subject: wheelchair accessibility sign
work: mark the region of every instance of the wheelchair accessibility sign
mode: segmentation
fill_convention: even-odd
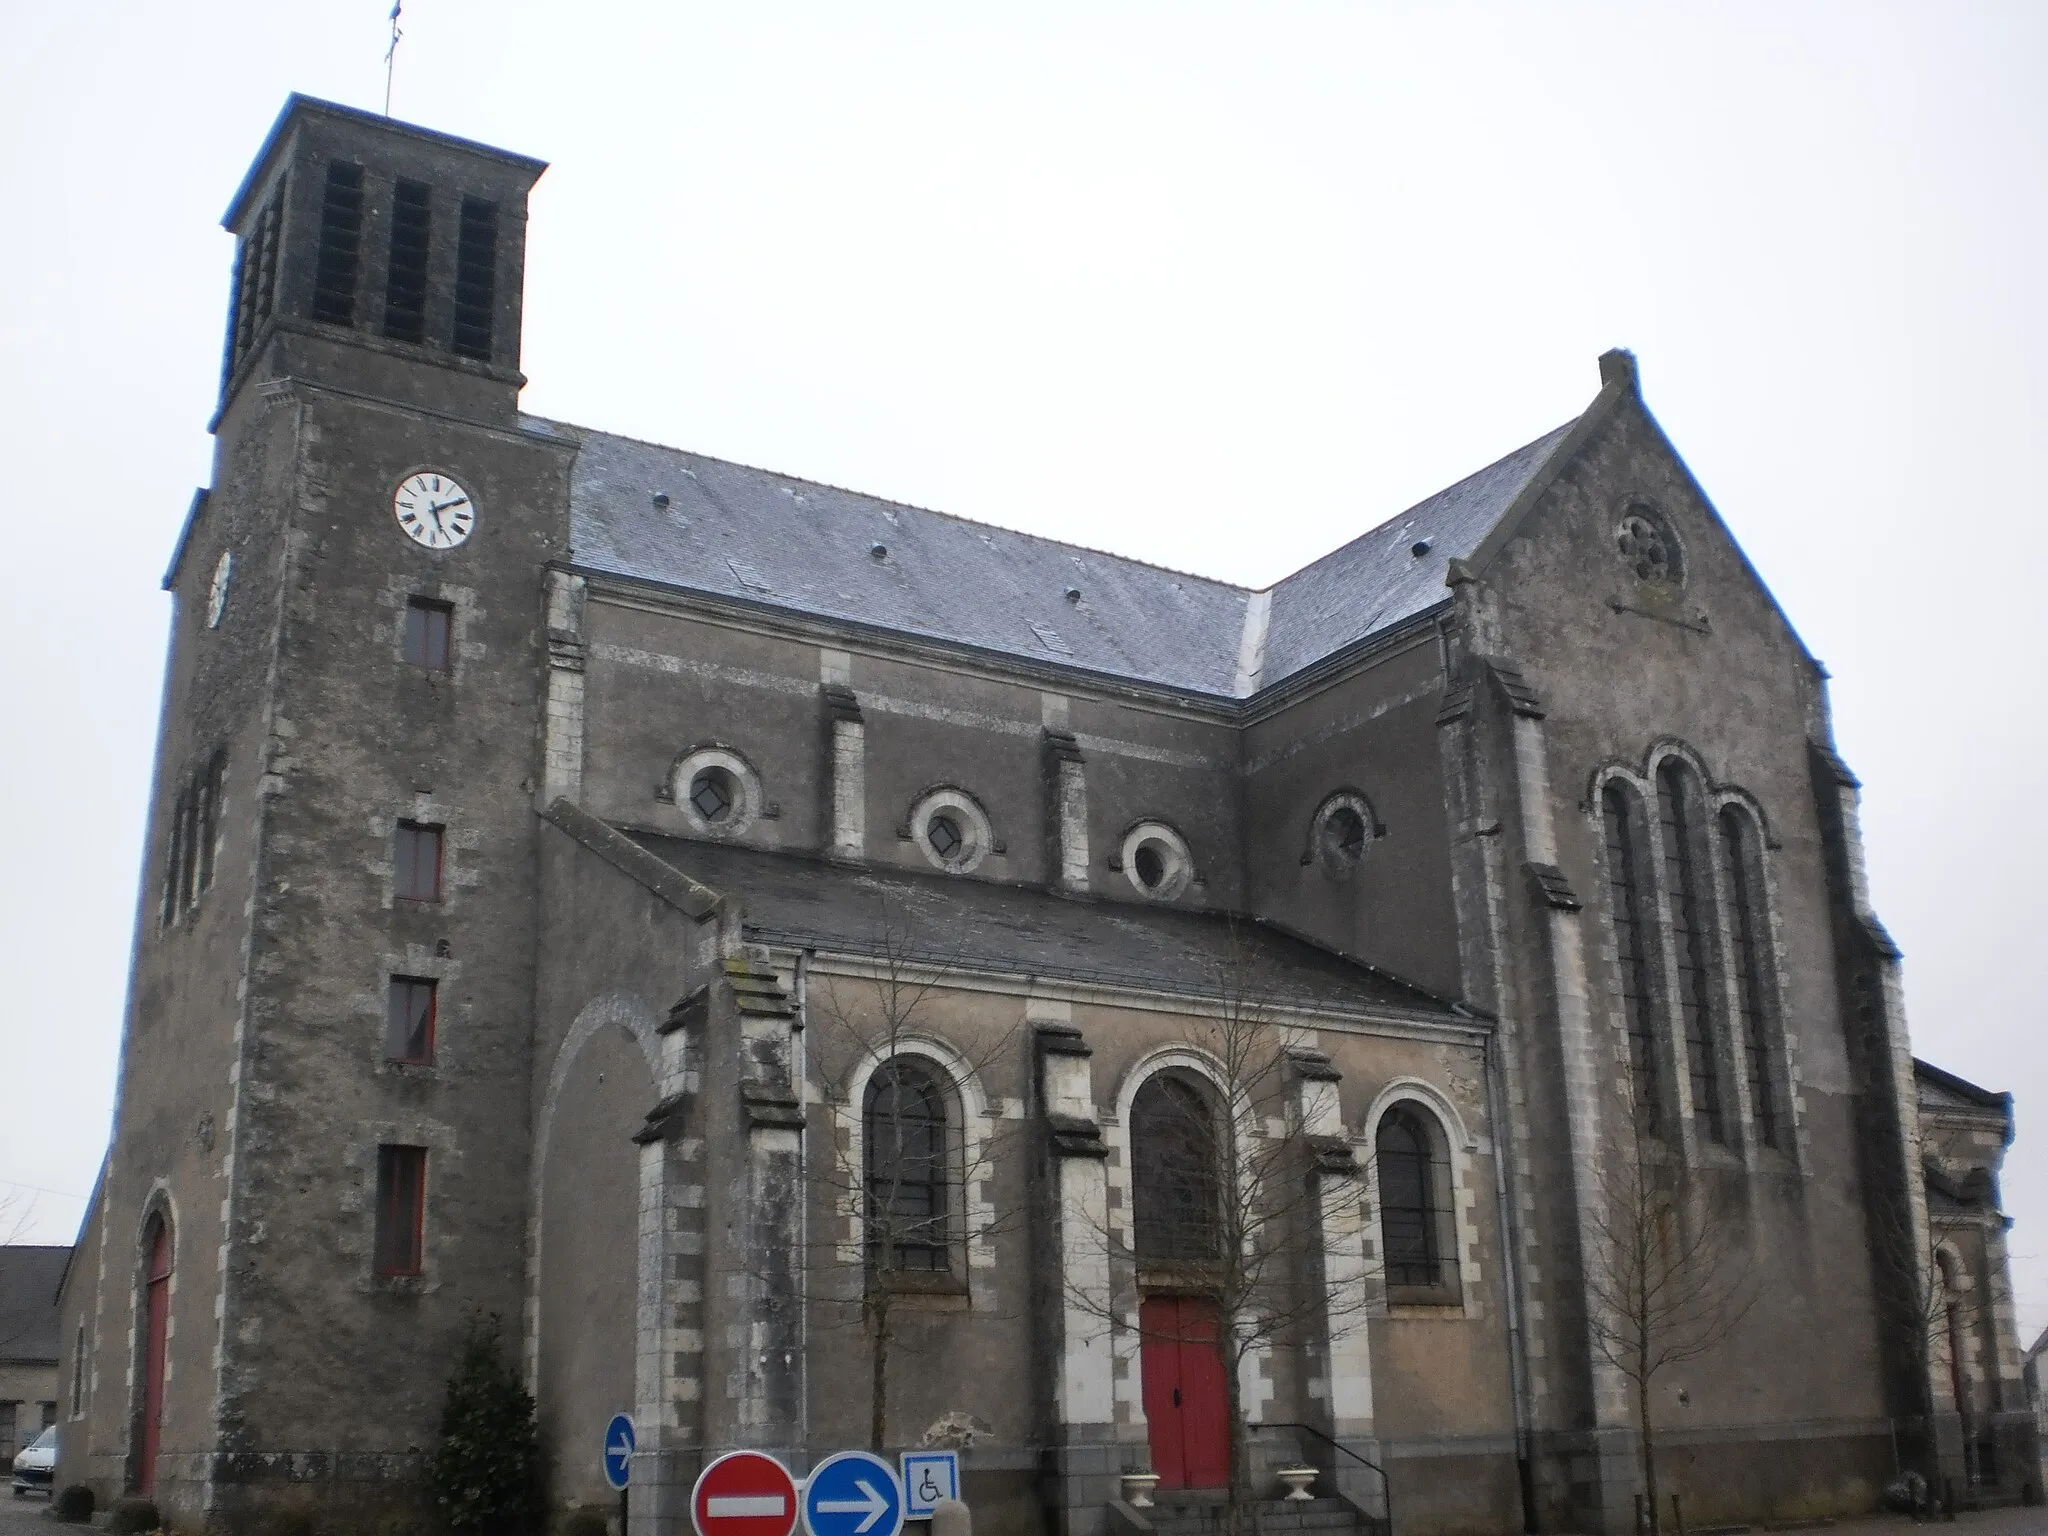
[[[905,1517],[909,1519],[929,1519],[940,1501],[960,1498],[959,1454],[955,1450],[903,1452],[900,1459],[902,1483],[905,1497]]]

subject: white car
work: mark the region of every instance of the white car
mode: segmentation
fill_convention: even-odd
[[[57,1428],[51,1424],[14,1457],[12,1487],[14,1497],[19,1498],[33,1490],[38,1490],[47,1495],[52,1491],[57,1450]]]

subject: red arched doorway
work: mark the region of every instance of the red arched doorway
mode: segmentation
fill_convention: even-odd
[[[152,1216],[145,1233],[143,1384],[136,1488],[141,1494],[153,1493],[160,1440],[167,1348],[169,1299],[174,1247],[173,1235],[168,1217],[161,1213]]]

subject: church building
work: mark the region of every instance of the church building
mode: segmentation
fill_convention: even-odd
[[[1261,591],[521,412],[522,261],[535,160],[313,99],[291,98],[225,216],[236,243],[210,486],[196,493],[164,575],[174,614],[112,1145],[61,1296],[60,1482],[154,1497],[168,1526],[247,1532],[301,1508],[322,1532],[428,1530],[423,1481],[464,1331],[490,1316],[534,1396],[552,1511],[620,1509],[599,1468],[606,1422],[636,1420],[628,1536],[682,1536],[697,1471],[724,1449],[767,1449],[799,1473],[838,1448],[955,1446],[982,1536],[1170,1536],[1240,1467],[1262,1500],[1282,1465],[1312,1466],[1324,1528],[1378,1533],[1633,1530],[1644,1417],[1693,1525],[1868,1510],[1904,1467],[1931,1469],[1976,1501],[2018,1500],[2038,1478],[1997,1195],[2011,1102],[1913,1059],[1896,950],[1871,907],[1852,774],[1832,746],[1826,676],[1650,413],[1630,354],[1609,351],[1583,413],[1357,538]],[[1691,1310],[1647,1321],[1694,1346],[1641,1382],[1628,1349],[1627,1225],[1649,1215],[1654,1255]]]

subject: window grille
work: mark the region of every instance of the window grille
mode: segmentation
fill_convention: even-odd
[[[883,1064],[871,1079],[866,1094],[864,1124],[867,1187],[866,1232],[870,1264],[878,1270],[945,1272],[951,1269],[948,1240],[949,1150],[945,1100],[929,1071],[915,1062],[899,1058]]]
[[[1758,1142],[1767,1146],[1778,1146],[1778,1117],[1774,1079],[1771,1069],[1771,1022],[1765,984],[1765,961],[1762,938],[1764,911],[1757,844],[1749,817],[1731,806],[1720,813],[1720,828],[1730,900],[1730,939],[1751,1108]]]
[[[1619,785],[1609,784],[1602,795],[1610,902],[1629,1054],[1634,1102],[1644,1130],[1651,1135],[1662,1134],[1662,1103],[1652,994],[1649,979],[1637,827],[1632,796]]]
[[[352,162],[330,162],[324,187],[312,306],[313,319],[346,326],[353,324],[362,213],[362,167]]]
[[[1141,1262],[1213,1262],[1222,1255],[1221,1122],[1210,1093],[1181,1076],[1164,1072],[1146,1081],[1133,1100],[1130,1122],[1135,1249]]]
[[[465,195],[460,208],[452,345],[456,353],[487,362],[492,358],[497,228],[497,205],[485,200]]]
[[[1726,1140],[1718,1064],[1719,1009],[1713,983],[1700,867],[1697,857],[1696,792],[1687,772],[1674,763],[1666,763],[1657,773],[1659,820],[1675,960],[1674,988],[1680,1009],[1695,1128],[1715,1142]]]
[[[394,977],[390,980],[387,1005],[386,1058],[396,1062],[424,1065],[433,1063],[435,1046],[437,1001],[437,982],[428,978]]]
[[[374,1265],[378,1275],[387,1277],[418,1276],[423,1270],[423,1223],[427,1149],[415,1146],[383,1145],[378,1148],[374,1246]]]
[[[431,218],[429,187],[424,183],[400,179],[394,185],[383,329],[385,337],[416,344],[423,340]]]

